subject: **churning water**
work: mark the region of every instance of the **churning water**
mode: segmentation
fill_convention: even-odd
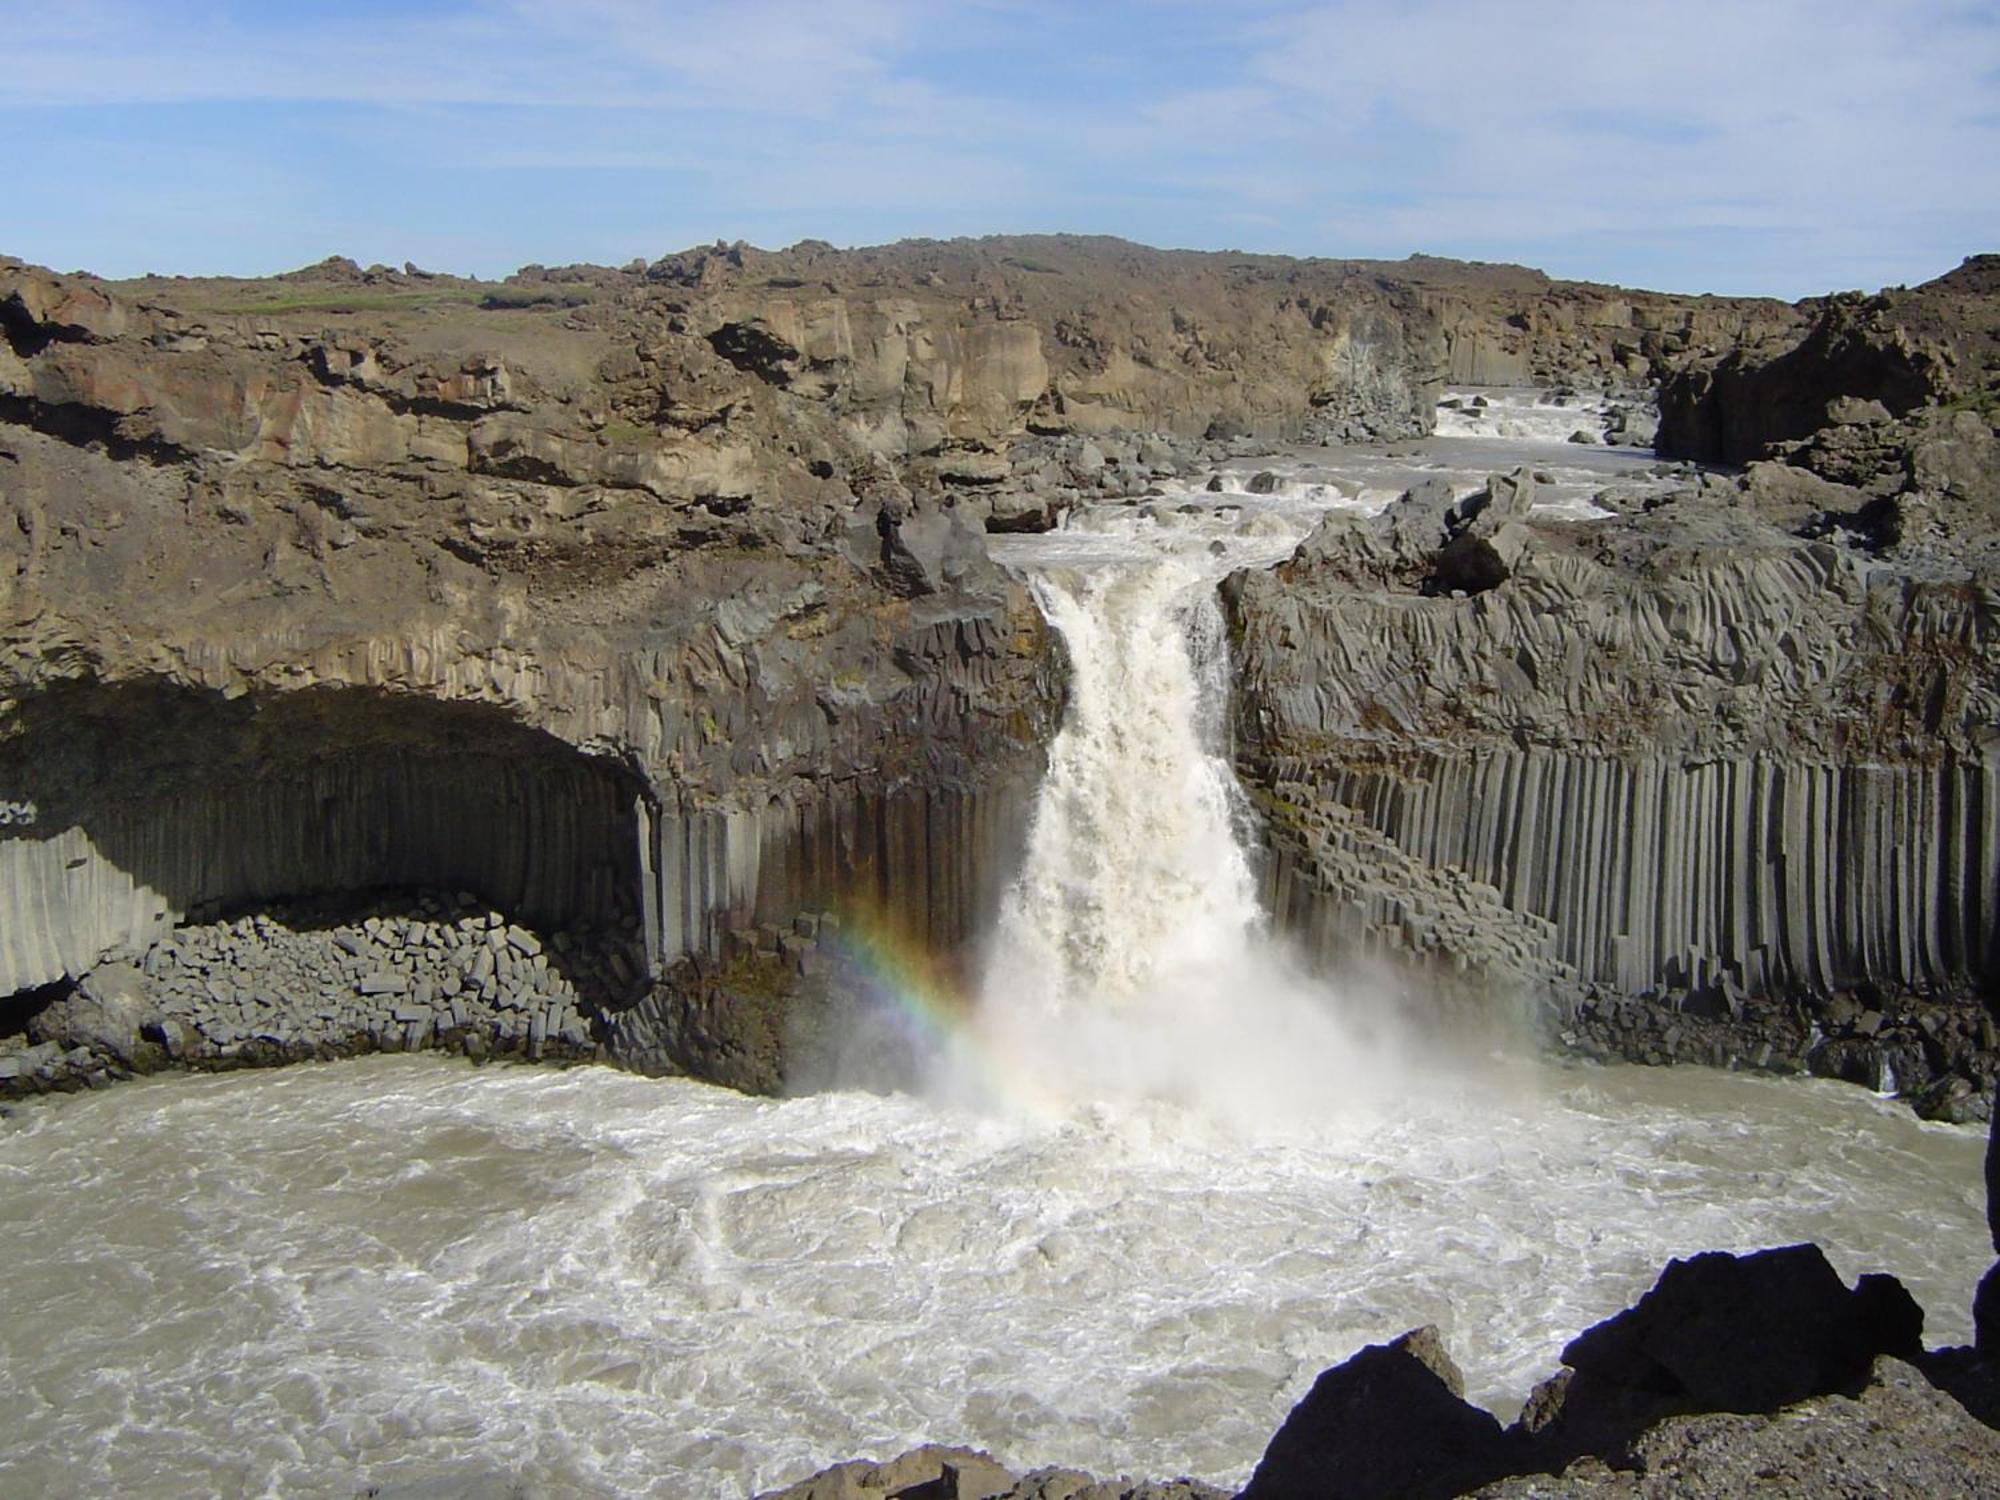
[[[0,1495],[421,1494],[592,1496],[743,1496],[839,1459],[935,1440],[981,1444],[1008,1460],[1239,1480],[1318,1369],[1420,1322],[1440,1322],[1478,1400],[1517,1399],[1552,1368],[1565,1337],[1632,1300],[1670,1254],[1818,1239],[1844,1273],[1894,1270],[1932,1311],[1931,1338],[1960,1341],[1984,1249],[1977,1134],[1923,1124],[1856,1089],[1681,1070],[1540,1071],[1521,1065],[1416,1082],[1395,1106],[1283,1132],[1164,1103],[1081,1106],[1057,1121],[998,1117],[896,1097],[838,1094],[776,1102],[592,1068],[556,1073],[403,1056],[254,1074],[151,1080],[23,1111],[0,1128]]]
[[[1564,1339],[1634,1299],[1669,1255],[1817,1239],[1844,1273],[1894,1271],[1930,1309],[1932,1342],[1964,1339],[1971,1289],[1986,1260],[1978,1133],[1930,1124],[1852,1088],[1683,1070],[1559,1069],[1514,1058],[1428,1059],[1288,967],[1256,908],[1226,744],[1226,656],[1212,586],[1227,568],[1282,556],[1321,509],[1369,501],[1370,476],[1322,474],[1299,462],[1277,495],[1207,494],[1094,513],[1059,535],[1004,544],[1069,644],[1074,688],[1020,881],[993,942],[980,1013],[927,1098],[835,1092],[778,1102],[592,1068],[557,1073],[403,1056],[255,1074],[151,1080],[20,1109],[0,1129],[0,1494],[742,1496],[839,1459],[937,1441],[983,1445],[1007,1461],[1238,1481],[1319,1369],[1420,1322],[1439,1322],[1478,1399],[1505,1407],[1552,1370]]]

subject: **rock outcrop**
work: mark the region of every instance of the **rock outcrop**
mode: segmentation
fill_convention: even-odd
[[[1767,455],[1775,445],[1806,440],[1826,426],[1900,418],[1924,406],[1958,402],[1990,414],[2000,380],[2000,327],[1993,310],[2000,293],[2000,255],[1970,257],[1960,269],[1914,289],[1893,289],[1874,296],[1852,293],[1802,303],[1793,325],[1751,330],[1718,355],[1688,359],[1662,383],[1659,449],[1672,455],[1738,465]]]
[[[2000,752],[1993,508],[1972,494],[1910,482],[1898,503],[1942,520],[1939,530],[1893,544],[1844,524],[1867,494],[1799,468],[1764,463],[1739,479],[1693,478],[1663,499],[1598,522],[1559,521],[1535,512],[1532,474],[1500,475],[1469,501],[1421,488],[1374,519],[1329,518],[1285,565],[1234,577],[1227,588],[1241,667],[1241,760],[1273,832],[1267,885],[1274,909],[1316,949],[1363,948],[1555,993],[1567,1040],[1629,1055],[1801,1067],[1937,1095],[1944,1113],[1978,1114],[1991,1090],[1994,1034],[1975,997],[1993,973],[2000,918]],[[1964,456],[1953,485],[1983,485],[1990,432],[1938,417]]]
[[[1558,281],[1525,267],[1461,263],[1415,255],[1395,266],[1395,275],[1415,287],[1441,329],[1445,347],[1445,380],[1458,386],[1582,386],[1650,392],[1665,378],[1691,361],[1721,358],[1743,346],[1780,337],[1799,326],[1802,314],[1790,305],[1767,299],[1680,296]]]
[[[1273,832],[1267,887],[1274,909],[1319,952],[1359,948],[1558,996],[1552,1027],[1571,1045],[1655,1061],[1679,1058],[1823,1072],[1909,1093],[1940,1118],[1982,1118],[1993,1088],[1996,1032],[1981,1004],[2000,956],[2000,803],[1995,602],[2000,599],[2000,445],[1993,395],[2000,372],[2000,283],[1990,256],[1917,290],[1804,304],[1794,318],[1741,319],[1716,348],[1677,347],[1663,390],[1662,450],[1752,464],[1739,477],[1703,476],[1605,521],[1569,524],[1535,513],[1530,474],[1501,475],[1469,502],[1423,487],[1373,521],[1329,520],[1285,566],[1233,580],[1228,592],[1240,641],[1243,762]]]
[[[1464,1380],[1434,1327],[1424,1327],[1385,1345],[1372,1346],[1322,1374],[1273,1437],[1240,1500],[1353,1500],[1392,1495],[1414,1500],[1445,1500],[1510,1471],[1513,1454],[1499,1421],[1464,1400]]]
[[[724,358],[720,304],[694,301],[673,274],[634,279],[600,312],[502,296],[431,277],[376,280],[339,265],[267,284],[107,286],[8,264],[0,281],[0,700],[0,996],[70,983],[108,961],[138,960],[180,922],[292,900],[389,888],[465,890],[544,933],[629,919],[642,927],[644,971],[724,962],[729,931],[854,897],[940,947],[963,941],[996,886],[1059,699],[1033,606],[984,559],[980,512],[896,477],[912,452],[844,405],[828,409]],[[1019,429],[1017,329],[1001,327],[990,363],[980,333],[924,358],[924,411]]]
[[[1060,664],[1028,599],[985,560],[983,530],[1042,529],[1082,495],[1139,497],[1157,477],[1279,440],[1384,437],[1427,431],[1440,382],[1469,361],[1491,377],[1508,361],[1644,379],[1623,341],[1634,329],[1719,340],[1770,320],[1770,309],[1582,289],[1509,269],[1185,254],[1063,237],[771,252],[721,245],[623,269],[530,267],[501,285],[333,260],[272,281],[97,281],[0,261],[0,896],[0,997],[58,991],[103,963],[139,960],[176,925],[349,892],[463,890],[541,933],[637,921],[654,993],[619,1032],[664,1067],[748,947],[737,936],[835,907],[948,956],[995,901],[1061,698]]]

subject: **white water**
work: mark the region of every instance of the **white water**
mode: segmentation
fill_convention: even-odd
[[[27,1110],[0,1127],[0,1495],[159,1495],[499,1494],[672,1497],[746,1495],[851,1455],[884,1455],[924,1440],[972,1442],[1013,1461],[1240,1480],[1318,1369],[1420,1322],[1439,1321],[1479,1400],[1518,1400],[1574,1332],[1630,1302],[1671,1254],[1819,1239],[1845,1274],[1895,1270],[1931,1311],[1932,1340],[1964,1340],[1971,1290],[1985,1260],[1977,1133],[1924,1125],[1861,1090],[1682,1070],[1541,1071],[1519,1065],[1420,1081],[1395,1105],[1283,1135],[1165,1104],[1083,1107],[1056,1121],[1009,1119],[858,1093],[773,1102],[593,1068],[558,1073],[403,1057],[216,1077],[153,1080]]]
[[[845,1457],[939,1440],[987,1446],[1006,1461],[1239,1481],[1318,1369],[1425,1320],[1440,1322],[1477,1399],[1506,1406],[1552,1370],[1565,1339],[1635,1298],[1669,1255],[1818,1239],[1844,1273],[1894,1271],[1930,1310],[1932,1343],[1965,1339],[1970,1290],[1987,1262],[1978,1132],[1922,1124],[1858,1089],[1681,1070],[1561,1070],[1500,1058],[1418,1063],[1282,963],[1252,903],[1225,759],[1213,580],[1230,567],[1280,556],[1328,505],[1357,503],[1392,462],[1472,481],[1494,446],[1437,444],[1414,456],[1292,459],[1287,494],[1198,496],[1092,513],[1068,532],[995,548],[1030,570],[1077,663],[1075,698],[1019,892],[996,943],[977,1059],[1003,1110],[845,1092],[776,1103],[590,1068],[559,1074],[398,1057],[228,1077],[163,1079],[20,1109],[0,1139],[0,1494],[320,1494],[741,1496]]]
[[[1394,1061],[1386,1039],[1364,1045],[1333,994],[1294,973],[1270,938],[1245,850],[1250,819],[1228,758],[1228,657],[1215,585],[1232,568],[1279,559],[1293,549],[1321,501],[1248,505],[1234,501],[1195,510],[1119,508],[1082,515],[1064,535],[1005,547],[1067,645],[1071,700],[1037,804],[1022,873],[1002,912],[970,1040],[981,1079],[998,1072],[1006,1103],[1064,1109],[1082,1100],[1172,1100],[1241,1121],[1328,1116],[1377,1091]]]
[[[1483,390],[1447,391],[1437,413],[1436,433],[1443,438],[1505,438],[1552,444],[1566,443],[1578,431],[1589,433],[1599,442],[1605,441],[1610,403],[1599,395],[1558,395],[1535,389],[1490,388]]]

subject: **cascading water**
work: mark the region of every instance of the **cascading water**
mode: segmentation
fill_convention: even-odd
[[[1051,569],[1032,580],[1040,608],[1066,641],[1071,667],[1069,716],[1054,744],[1020,879],[1003,910],[987,1003],[1020,1006],[1039,1019],[1085,1007],[1130,1005],[1161,973],[1207,974],[1238,959],[1259,924],[1252,877],[1237,836],[1237,789],[1223,752],[1226,656],[1212,581],[1181,559],[1144,564]]]
[[[1167,1098],[1233,1114],[1317,1116],[1366,1094],[1354,1064],[1361,1047],[1329,991],[1297,974],[1270,940],[1246,845],[1251,822],[1228,756],[1228,644],[1215,586],[1232,568],[1285,556],[1303,534],[1316,508],[1272,502],[1085,514],[1069,532],[1005,549],[1068,648],[1070,699],[1035,812],[1022,871],[1001,912],[969,1041],[1039,1079],[1038,1098],[1057,1104],[1111,1097]],[[1377,1036],[1366,1078],[1381,1084],[1391,1053]]]

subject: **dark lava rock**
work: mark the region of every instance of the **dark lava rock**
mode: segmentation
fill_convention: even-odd
[[[1434,1328],[1426,1325],[1386,1345],[1370,1346],[1343,1363],[1322,1373],[1273,1438],[1240,1500],[1361,1500],[1365,1497],[1404,1497],[1409,1500],[1454,1496],[1511,1470],[1510,1445],[1497,1420],[1463,1400],[1463,1381]]]
[[[1850,1291],[1816,1245],[1804,1244],[1739,1256],[1716,1252],[1670,1262],[1655,1286],[1633,1307],[1585,1331],[1562,1352],[1571,1373],[1539,1389],[1524,1412],[1522,1429],[1540,1448],[1538,1467],[1556,1469],[1569,1456],[1614,1452],[1641,1429],[1667,1416],[1706,1411],[1767,1412],[1816,1396],[1858,1387],[1877,1357],[1920,1358],[1923,1311],[1893,1277],[1866,1276]]]

